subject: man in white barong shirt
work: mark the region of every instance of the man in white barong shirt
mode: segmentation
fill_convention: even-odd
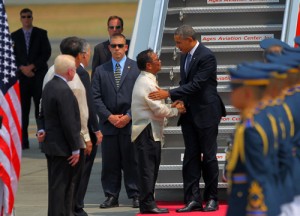
[[[153,91],[156,91],[158,87],[156,79],[156,74],[161,70],[161,63],[157,55],[150,49],[138,53],[137,60],[137,64],[141,72],[135,83],[132,95],[132,102],[131,106],[132,116],[132,133],[131,138],[136,148],[138,160],[138,185],[140,193],[140,213],[150,214],[169,213],[168,209],[157,208],[154,198],[154,190],[159,168],[161,156],[161,143],[163,136],[163,130],[165,118],[176,116],[180,113],[184,113],[185,109],[181,101],[176,101],[171,107],[165,104],[163,99],[155,101],[148,98],[148,94]]]

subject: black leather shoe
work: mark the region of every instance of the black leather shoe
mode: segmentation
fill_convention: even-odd
[[[134,197],[132,201],[132,207],[135,208],[139,208],[139,198],[138,197]]]
[[[106,200],[101,204],[100,203],[100,208],[108,208],[117,207],[119,206],[118,199],[112,196],[108,196]]]
[[[88,216],[88,214],[82,209],[76,209],[74,213],[74,216]]]
[[[159,208],[155,207],[155,208],[147,210],[141,210],[140,213],[143,214],[156,214],[169,213],[169,210],[165,208]]]
[[[204,212],[215,211],[219,209],[219,205],[218,201],[216,201],[212,199],[210,200],[206,203],[206,204],[205,208],[203,210]]]
[[[180,213],[183,212],[201,211],[203,210],[202,204],[196,201],[191,201],[184,207],[176,210],[176,212]]]

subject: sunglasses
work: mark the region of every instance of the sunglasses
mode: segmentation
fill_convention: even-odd
[[[21,16],[22,19],[28,18],[29,19],[33,17],[30,15],[26,16]]]
[[[113,48],[120,47],[118,48],[122,48],[126,45],[124,44],[110,44],[110,47]]]
[[[119,30],[120,28],[121,30],[121,26],[109,26],[108,28],[112,30],[115,29]]]

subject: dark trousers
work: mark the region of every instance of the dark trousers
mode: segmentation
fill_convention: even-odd
[[[80,194],[80,191],[81,181],[84,176],[85,160],[84,149],[80,149],[80,156],[79,161],[74,168],[74,173],[75,171],[74,178],[72,184],[72,186],[74,187],[74,191],[73,204],[72,208],[74,213],[74,216],[77,208],[77,200]]]
[[[184,202],[187,203],[190,201],[201,201],[200,189],[199,184],[201,176],[201,171],[202,171],[204,183],[205,183],[204,196],[205,201],[212,199],[217,200],[218,186],[218,179],[219,171],[218,162],[216,157],[217,151],[217,146],[218,124],[205,128],[199,128],[194,124],[192,116],[191,117],[188,113],[182,120],[181,124],[185,146],[185,150],[183,164],[182,172],[183,176],[184,192]],[[203,157],[201,161],[201,154],[203,154]]]
[[[138,183],[140,195],[140,210],[142,211],[152,209],[156,207],[154,196],[155,184],[157,179],[161,157],[161,142],[156,141],[155,142],[153,138],[151,125],[149,124],[142,132],[137,138],[134,143],[136,150],[137,148],[138,162]]]
[[[37,77],[34,77],[30,78],[22,76],[20,79],[20,93],[21,99],[22,121],[22,144],[23,148],[28,148],[29,146],[28,133],[29,117],[31,105],[31,98],[33,98],[33,100],[35,107],[35,118],[38,119],[39,111],[39,106],[42,93],[42,87],[43,79],[40,79],[37,74]]]
[[[98,146],[94,144],[92,148],[92,151],[90,155],[86,155],[85,158],[85,162],[82,176],[80,182],[77,196],[75,206],[75,210],[76,212],[79,211],[84,208],[84,198],[87,190],[90,177],[95,157],[96,157]]]
[[[71,185],[74,180],[74,168],[69,164],[68,157],[50,156],[46,154],[48,171],[48,216],[68,216],[72,215],[72,205],[74,194],[74,187]]]
[[[101,180],[104,193],[106,197],[111,195],[117,198],[119,197],[119,193],[121,189],[122,171],[124,176],[124,183],[128,198],[132,198],[139,195],[137,187],[137,178],[136,180],[137,172],[137,164],[136,155],[134,151],[134,146],[131,140],[130,135],[124,135],[120,134],[118,135],[104,135],[102,145],[101,143],[102,155],[102,167]]]

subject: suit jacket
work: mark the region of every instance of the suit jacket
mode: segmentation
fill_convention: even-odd
[[[216,69],[217,65],[215,55],[207,48],[199,43],[199,45],[193,54],[192,59],[189,65],[188,73],[186,74],[184,69],[185,61],[187,54],[181,55],[180,70],[181,81],[180,82],[180,87],[170,90],[170,95],[172,100],[180,99],[184,101],[187,111],[192,116],[195,123],[199,128],[204,128],[209,127],[220,122],[221,117],[226,115],[225,107],[220,97],[217,92],[217,88]],[[181,118],[185,117],[186,113],[179,118],[178,124],[182,123],[181,122]]]
[[[32,32],[30,37],[29,50],[28,54],[27,54],[25,38],[22,28],[18,29],[18,30],[12,33],[12,38],[14,45],[14,51],[16,59],[16,64],[18,68],[22,65],[25,66],[30,64],[34,64],[35,68],[33,72],[35,73],[36,77],[44,77],[47,71],[48,67],[47,62],[51,55],[51,46],[47,35],[47,31],[37,27],[33,27]],[[20,77],[25,77],[19,69],[18,73]]]
[[[112,125],[108,120],[109,115],[114,114],[122,114],[126,115],[128,112],[131,116],[131,104],[133,87],[136,80],[140,72],[135,61],[127,58],[125,63],[120,82],[119,88],[117,89],[115,81],[112,60],[96,68],[94,76],[92,80],[92,86],[94,99],[97,113],[100,119],[100,128],[104,136],[105,135],[116,135],[120,133],[130,135],[131,133],[131,121],[128,125],[121,129],[119,129]]]
[[[39,130],[43,128],[46,132],[45,142],[42,145],[42,150],[45,154],[49,155],[58,156],[69,156],[73,153],[71,152],[80,149],[80,132],[81,128],[80,121],[80,114],[79,110],[78,103],[72,91],[64,80],[56,76],[52,80],[47,83],[43,91],[42,100],[41,125],[38,125]]]
[[[98,131],[99,129],[99,124],[94,102],[93,97],[91,85],[90,77],[87,71],[80,65],[77,69],[77,71],[76,71],[80,78],[85,88],[86,92],[86,96],[89,114],[88,122],[88,126],[90,133],[93,137],[90,138],[94,141],[96,138],[94,132]],[[93,142],[94,144],[96,143],[94,142]]]
[[[111,60],[112,56],[108,46],[109,46],[110,43],[109,40],[103,42],[98,44],[94,47],[94,51],[92,63],[92,79],[93,77],[93,76],[97,66],[99,66]],[[130,40],[126,40],[126,44],[128,45],[128,48],[130,44]],[[126,52],[126,56],[128,53],[129,52]]]

